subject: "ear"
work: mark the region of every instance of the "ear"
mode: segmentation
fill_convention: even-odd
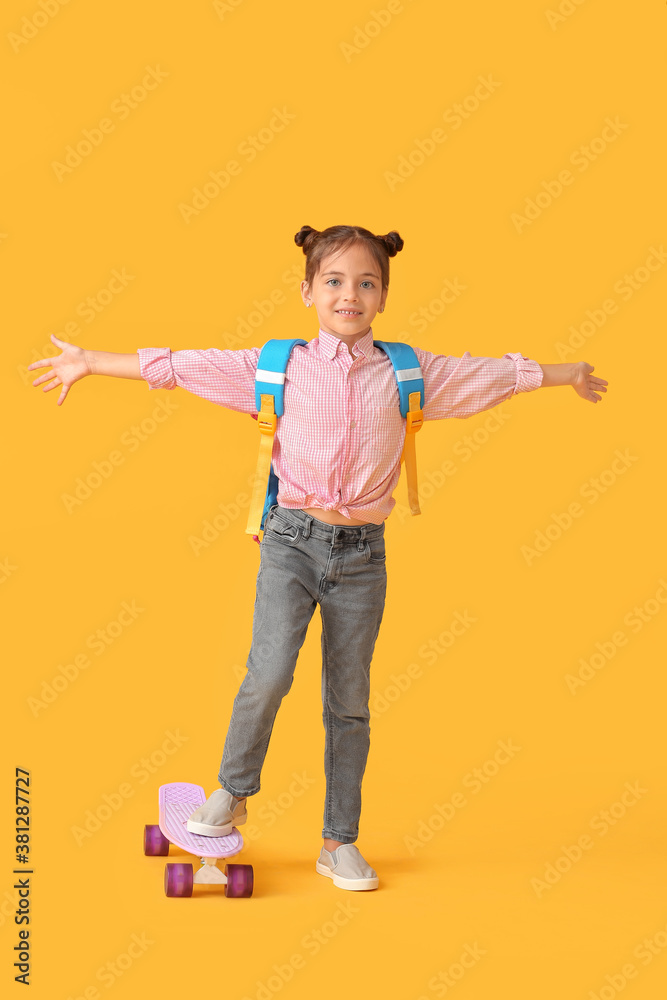
[[[300,290],[301,294],[304,304],[308,305],[308,301],[307,301],[310,297],[310,289],[307,281],[302,280],[300,286]]]

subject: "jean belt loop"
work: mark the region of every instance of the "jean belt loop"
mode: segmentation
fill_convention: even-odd
[[[360,534],[357,546],[359,552],[363,552],[365,548],[365,541],[366,531],[367,529],[365,524],[361,528]]]
[[[302,533],[303,539],[308,539],[310,535],[311,531],[311,527],[313,520],[311,515],[305,514],[305,521],[304,525],[302,529]]]

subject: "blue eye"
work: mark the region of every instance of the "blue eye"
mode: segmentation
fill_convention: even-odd
[[[370,287],[374,287],[372,281],[366,279],[360,284]],[[327,280],[327,284],[330,284],[332,282],[336,282],[340,283],[339,280],[340,279],[332,278]]]

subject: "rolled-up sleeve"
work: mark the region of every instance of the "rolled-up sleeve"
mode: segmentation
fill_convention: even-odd
[[[149,389],[173,389],[179,386],[216,404],[244,413],[255,413],[255,376],[260,348],[241,350],[223,350],[217,349],[172,351],[168,348],[148,348],[137,350],[141,377],[148,383]]]
[[[415,348],[423,372],[425,401],[423,412],[425,421],[452,417],[466,418],[497,405],[517,393],[529,391],[541,387],[543,374],[539,363],[519,353],[507,353],[500,358],[474,357],[467,351],[462,357],[439,355]]]

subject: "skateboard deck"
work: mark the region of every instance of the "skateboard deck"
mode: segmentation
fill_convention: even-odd
[[[219,837],[211,837],[194,834],[187,830],[187,820],[194,811],[206,801],[205,791],[200,785],[177,782],[162,785],[159,790],[159,825],[146,825],[144,832],[144,854],[148,856],[167,856],[170,843],[200,858],[202,867],[195,873],[191,864],[174,863],[166,865],[164,883],[166,896],[191,896],[195,884],[224,885],[226,896],[245,897],[252,895],[253,887],[253,866],[242,864],[225,865],[224,874],[217,866],[217,859],[235,856],[243,848],[243,838],[237,829],[233,827],[229,834]]]
[[[189,832],[186,827],[187,818],[206,801],[206,795],[202,786],[181,782],[162,785],[159,790],[159,826],[164,836],[172,843],[184,850],[200,857],[219,858],[235,856],[243,847],[243,838],[237,829],[233,828],[230,834],[220,837],[209,837]]]

